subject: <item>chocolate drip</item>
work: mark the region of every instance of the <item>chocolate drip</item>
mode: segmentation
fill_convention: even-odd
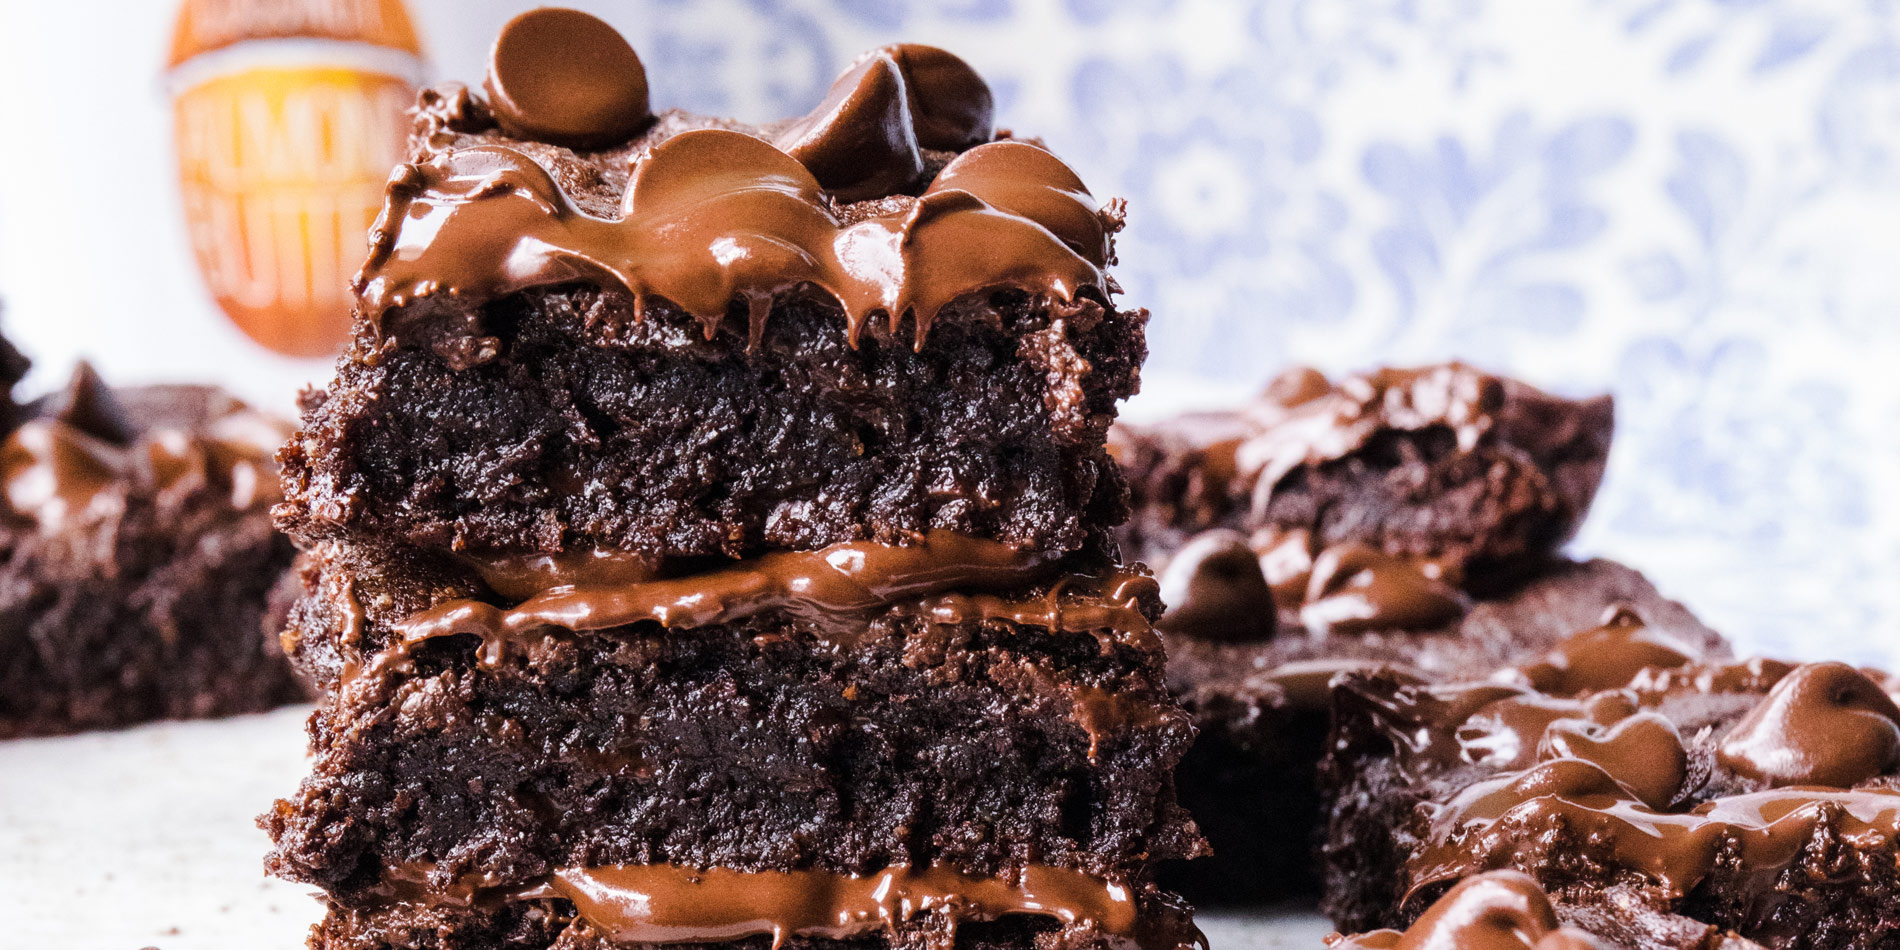
[[[794,157],[751,135],[722,129],[696,129],[657,144],[638,162],[617,219],[595,217],[577,208],[541,165],[512,147],[482,146],[444,153],[423,164],[400,166],[392,176],[367,263],[355,282],[362,308],[372,319],[441,295],[470,307],[523,289],[579,281],[625,290],[637,300],[660,296],[699,318],[712,335],[736,299],[749,302],[756,341],[773,297],[807,286],[835,298],[847,314],[849,339],[855,343],[873,312],[886,314],[893,334],[904,314],[912,314],[919,347],[939,310],[960,296],[1011,287],[1069,303],[1086,288],[1106,289],[1107,227],[1082,183],[1056,157],[1030,144],[1003,141],[980,146],[951,161],[919,198],[880,213],[848,219],[835,210],[816,179]],[[451,361],[469,366],[493,354],[480,348]],[[383,331],[402,337],[402,320],[383,322]]]
[[[667,628],[688,628],[731,622],[773,609],[801,619],[815,635],[846,646],[872,634],[865,621],[879,610],[893,609],[945,625],[992,618],[1059,631],[1092,633],[1104,641],[1153,648],[1153,634],[1141,604],[1155,595],[1153,578],[1124,570],[1101,576],[1059,576],[1059,560],[1045,554],[1018,551],[1004,544],[939,531],[910,546],[850,541],[815,551],[778,552],[688,576],[631,581],[562,575],[560,560],[538,565],[527,573],[552,584],[512,608],[474,600],[450,600],[399,623],[396,639],[367,670],[373,677],[406,663],[416,645],[443,637],[470,633],[483,639],[485,661],[493,662],[508,643],[536,644],[552,631],[587,633],[650,621]],[[1022,588],[1049,581],[1046,593],[1028,597],[981,592]],[[488,575],[513,585],[523,577],[493,570]]]
[[[233,508],[245,509],[275,501],[278,490],[272,462],[276,449],[288,436],[290,428],[233,400],[209,420],[188,430],[163,426],[140,433],[110,391],[87,364],[80,363],[66,389],[41,407],[46,414],[23,423],[0,446],[0,488],[8,511],[50,532],[99,508],[123,505],[125,493],[141,486],[162,493],[188,481],[207,481],[227,492]]]
[[[1764,700],[1737,724],[1717,749],[1720,765],[1738,774],[1773,786],[1806,785],[1851,786],[1891,771],[1900,761],[1900,710],[1882,688],[1862,673],[1840,662],[1801,665],[1778,682]]]
[[[1580,930],[1559,926],[1552,902],[1535,880],[1520,871],[1494,871],[1468,878],[1451,889],[1405,931],[1381,930],[1349,938],[1337,936],[1327,941],[1330,950],[1436,950],[1443,947],[1459,950],[1603,950],[1605,945]]]
[[[967,875],[948,867],[896,868],[860,876],[815,870],[773,871],[701,870],[666,864],[564,868],[524,887],[502,889],[461,882],[431,886],[426,867],[390,868],[381,887],[384,898],[409,903],[439,902],[457,905],[559,898],[572,902],[580,918],[608,940],[627,944],[714,943],[770,934],[776,947],[795,936],[842,940],[873,932],[890,932],[922,916],[938,917],[953,930],[958,923],[1021,915],[1048,917],[1068,928],[1091,930],[1129,939],[1142,950],[1187,950],[1205,943],[1192,926],[1155,926],[1134,889],[1072,870],[1031,864],[1009,879]]]

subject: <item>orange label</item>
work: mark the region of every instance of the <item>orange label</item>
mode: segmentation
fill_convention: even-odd
[[[317,356],[332,352],[347,336],[350,307],[348,283],[365,256],[368,230],[380,208],[384,182],[401,157],[406,108],[413,103],[413,89],[402,79],[358,69],[314,66],[257,68],[211,79],[182,92],[175,101],[175,131],[186,218],[195,254],[213,296],[243,331],[261,344],[288,355]]]

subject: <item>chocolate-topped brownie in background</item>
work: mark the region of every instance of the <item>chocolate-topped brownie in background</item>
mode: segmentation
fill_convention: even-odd
[[[1609,396],[1573,401],[1456,362],[1411,368],[1385,368],[1329,381],[1314,369],[1293,369],[1275,379],[1256,402],[1235,411],[1197,413],[1145,426],[1119,425],[1113,445],[1131,486],[1134,514],[1120,532],[1128,557],[1159,568],[1194,535],[1216,527],[1254,535],[1257,546],[1298,543],[1315,553],[1341,543],[1363,545],[1390,556],[1433,560],[1475,593],[1501,589],[1534,571],[1576,532],[1601,480],[1615,423]]]
[[[0,738],[119,726],[151,719],[217,716],[262,710],[303,698],[267,619],[267,595],[293,556],[290,542],[273,530],[268,508],[279,495],[273,453],[289,427],[208,386],[147,386],[110,389],[83,363],[64,390],[23,408],[24,420],[0,447]]]
[[[1724,662],[1633,622],[1621,622],[1567,644],[1552,661],[1526,664],[1478,682],[1426,684],[1388,673],[1350,674],[1337,686],[1337,724],[1325,772],[1338,800],[1327,842],[1327,910],[1342,928],[1406,924],[1456,880],[1487,870],[1515,868],[1548,888],[1563,916],[1588,917],[1613,941],[1644,948],[1705,947],[1710,931],[1729,931],[1777,950],[1871,950],[1900,944],[1900,716],[1890,677],[1838,663]]]
[[[859,58],[810,117],[761,127],[673,112],[651,115],[639,59],[609,25],[574,11],[538,10],[512,20],[496,41],[483,93],[448,86],[423,94],[410,162],[396,170],[361,278],[354,342],[288,447],[282,524],[303,548],[285,642],[325,695],[311,726],[313,768],[299,790],[266,815],[273,874],[322,887],[329,913],[311,936],[317,950],[554,948],[661,945],[1181,950],[1199,938],[1183,905],[1151,881],[1155,862],[1191,858],[1206,847],[1174,796],[1173,773],[1193,730],[1166,687],[1156,581],[1116,562],[1110,529],[1125,514],[1123,486],[1103,444],[1117,403],[1136,387],[1146,315],[1111,303],[1110,240],[1119,223],[1050,152],[992,132],[989,89],[961,59],[927,46],[886,46]]]
[[[1532,877],[1510,869],[1477,874],[1456,884],[1403,931],[1387,929],[1350,936],[1335,934],[1326,940],[1328,950],[1407,950],[1411,948],[1455,948],[1459,950],[1762,950],[1760,945],[1714,927],[1672,915],[1654,914],[1646,931],[1634,934],[1606,923],[1592,908],[1557,907]],[[1623,939],[1606,936],[1615,930]]]
[[[1565,400],[1458,363],[1353,374],[1333,384],[1311,369],[1285,372],[1251,405],[1232,411],[1196,413],[1148,426],[1117,426],[1111,443],[1132,487],[1134,515],[1119,534],[1124,550],[1160,569],[1172,684],[1200,731],[1179,773],[1180,794],[1212,842],[1216,857],[1179,869],[1172,882],[1199,901],[1251,902],[1311,887],[1317,882],[1311,848],[1324,811],[1315,781],[1327,729],[1330,678],[1342,670],[1396,663],[1425,678],[1489,668],[1543,649],[1622,604],[1700,644],[1715,637],[1628,568],[1604,562],[1571,563],[1557,553],[1586,513],[1606,463],[1613,421],[1610,399]]]

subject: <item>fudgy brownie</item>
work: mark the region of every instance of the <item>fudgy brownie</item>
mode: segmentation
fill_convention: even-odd
[[[360,318],[336,379],[286,454],[289,532],[306,541],[333,538],[516,552],[598,547],[662,557],[747,554],[860,540],[898,543],[927,530],[952,530],[1046,551],[1070,550],[1124,510],[1124,488],[1101,443],[1118,401],[1137,390],[1146,314],[1114,306],[1107,270],[1120,211],[1097,204],[1074,174],[1047,150],[992,132],[989,90],[964,62],[930,47],[898,46],[863,57],[809,118],[757,128],[673,111],[649,117],[636,58],[624,61],[627,88],[589,89],[640,116],[604,134],[546,133],[531,103],[543,63],[528,43],[497,47],[484,98],[458,86],[425,92],[412,139],[412,163],[398,169],[359,284]]]
[[[1459,950],[1644,950],[1661,946],[1691,950],[1761,950],[1760,945],[1701,923],[1670,915],[1649,915],[1646,929],[1632,931],[1620,909],[1612,907],[1582,908],[1556,907],[1535,880],[1522,872],[1503,870],[1473,875],[1454,886],[1402,932],[1389,929],[1347,937],[1335,933],[1326,943],[1330,950],[1409,950],[1413,948],[1455,948]]]
[[[1214,845],[1215,857],[1179,870],[1172,882],[1197,901],[1254,901],[1317,883],[1310,847],[1323,813],[1315,782],[1330,710],[1327,681],[1343,669],[1399,664],[1427,678],[1494,666],[1544,648],[1624,602],[1700,642],[1713,636],[1631,570],[1607,562],[1569,563],[1556,554],[1586,512],[1606,461],[1613,416],[1608,397],[1572,402],[1455,363],[1414,369],[1383,369],[1330,382],[1311,369],[1285,372],[1250,406],[1230,412],[1197,413],[1147,427],[1117,427],[1112,444],[1133,485],[1134,517],[1122,530],[1122,547],[1161,568],[1172,685],[1194,717],[1199,735],[1180,772],[1181,796]]]
[[[212,716],[262,710],[302,697],[265,615],[267,593],[290,563],[291,543],[273,531],[268,509],[278,492],[272,453],[289,429],[211,387],[152,386],[110,390],[82,363],[65,390],[26,408],[27,418],[0,447],[0,737],[56,733],[122,725],[150,719]]]
[[[1900,720],[1886,676],[1837,663],[1711,662],[1692,646],[1623,617],[1562,647],[1549,661],[1525,664],[1483,682],[1432,686],[1389,673],[1349,674],[1336,688],[1336,724],[1325,776],[1337,794],[1327,844],[1327,909],[1342,928],[1405,924],[1454,881],[1487,869],[1515,868],[1536,877],[1562,908],[1622,921],[1613,937],[1642,948],[1703,947],[1708,929],[1728,930],[1777,950],[1867,950],[1900,946]]]
[[[1242,531],[1264,548],[1299,538],[1313,553],[1338,544],[1362,544],[1390,556],[1431,559],[1475,592],[1489,593],[1534,572],[1572,535],[1590,506],[1604,469],[1614,425],[1611,398],[1569,400],[1455,362],[1414,368],[1386,368],[1329,381],[1313,369],[1294,369],[1279,376],[1256,402],[1240,410],[1190,414],[1152,426],[1118,426],[1112,445],[1131,485],[1134,513],[1121,533],[1129,557],[1160,567],[1195,534],[1217,527]]]
[[[1170,684],[1194,720],[1198,735],[1178,771],[1179,796],[1211,842],[1215,855],[1172,870],[1166,881],[1198,903],[1251,903],[1312,887],[1316,882],[1317,833],[1324,828],[1328,799],[1316,783],[1332,711],[1331,680],[1347,671],[1397,667],[1409,681],[1467,677],[1542,653],[1575,632],[1598,624],[1608,611],[1624,608],[1656,629],[1711,655],[1722,655],[1723,642],[1679,604],[1662,597],[1638,572],[1610,561],[1562,562],[1507,595],[1475,603],[1467,612],[1426,629],[1381,629],[1348,635],[1312,636],[1293,624],[1294,609],[1281,611],[1281,631],[1267,636],[1226,639],[1179,632],[1168,634]],[[1253,608],[1273,614],[1270,602]]]
[[[412,163],[397,170],[359,290],[355,342],[288,449],[283,523],[304,549],[284,643],[326,697],[311,722],[314,768],[300,790],[265,816],[275,874],[323,887],[331,910],[312,938],[314,948],[537,948],[665,944],[828,947],[1184,948],[1199,938],[1182,904],[1152,884],[1152,866],[1205,848],[1173,792],[1173,771],[1193,732],[1166,688],[1155,580],[1116,563],[1108,530],[1124,512],[1123,488],[1103,443],[1118,400],[1135,388],[1145,316],[1109,304],[1109,236],[1118,223],[1049,152],[991,133],[989,91],[967,65],[941,50],[904,44],[867,53],[809,118],[757,128],[675,113],[651,117],[638,58],[608,25],[575,11],[537,10],[512,20],[493,47],[484,97],[453,87],[424,94]]]

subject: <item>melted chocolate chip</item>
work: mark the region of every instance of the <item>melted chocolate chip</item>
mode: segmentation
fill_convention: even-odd
[[[516,136],[579,149],[604,147],[630,139],[651,118],[646,73],[635,51],[612,26],[589,14],[561,8],[541,8],[522,13],[504,26],[491,49],[485,86],[495,119],[503,129]]]
[[[76,366],[65,388],[49,397],[40,410],[42,416],[54,419],[90,436],[112,444],[125,445],[137,437],[138,430],[103,380],[88,362],[82,360]]]
[[[994,136],[992,94],[987,84],[967,62],[945,50],[921,44],[904,43],[884,47],[870,55],[886,55],[892,58],[901,70],[908,90],[917,143],[926,149],[960,151],[990,140]]]
[[[1678,799],[1688,776],[1689,758],[1674,724],[1654,712],[1643,712],[1625,718],[1608,727],[1577,720],[1561,720],[1550,725],[1541,740],[1540,755],[1546,758],[1576,758],[1599,765],[1629,793],[1652,808],[1665,809]]]
[[[1444,579],[1438,566],[1429,562],[1395,557],[1363,544],[1340,544],[1322,551],[1315,559],[1304,607],[1300,611],[1302,623],[1317,636],[1381,629],[1420,629],[1440,626],[1460,617],[1468,601],[1456,587]]]
[[[1735,726],[1718,748],[1718,762],[1736,774],[1777,787],[1795,785],[1852,786],[1887,772],[1900,762],[1900,710],[1880,686],[1847,664],[1830,662],[1802,665],[1777,683],[1764,700]]]
[[[1216,640],[1259,640],[1273,636],[1277,613],[1273,592],[1263,574],[1259,558],[1239,531],[1220,529],[1202,533],[1183,547],[1161,575],[1161,596],[1167,610],[1156,626],[1165,632]]]
[[[922,175],[924,165],[914,128],[909,95],[901,67],[887,52],[879,51],[867,56],[835,81],[824,101],[812,114],[788,126],[773,143],[803,164],[821,184],[842,200],[851,201],[891,195],[905,190]]]

